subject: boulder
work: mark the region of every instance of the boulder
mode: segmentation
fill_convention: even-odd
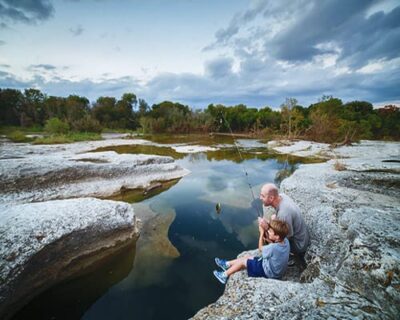
[[[5,319],[10,318],[12,314],[39,293],[63,280],[91,270],[104,259],[125,248],[137,239],[139,232],[135,215],[132,207],[128,204],[120,202],[90,198],[79,198],[81,199],[60,200],[14,205],[3,205],[0,209],[0,278],[0,318]]]

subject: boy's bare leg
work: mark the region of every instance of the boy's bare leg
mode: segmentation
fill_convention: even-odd
[[[243,257],[229,261],[228,260],[229,268],[229,269],[225,271],[227,276],[229,276],[236,272],[240,271],[241,270],[246,269],[247,265],[247,260],[253,257],[249,255]]]

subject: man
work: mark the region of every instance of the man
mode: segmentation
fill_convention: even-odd
[[[287,222],[289,229],[288,237],[290,244],[290,251],[298,257],[303,266],[305,265],[304,256],[310,242],[308,230],[299,208],[290,197],[282,193],[280,194],[276,185],[269,183],[262,187],[260,195],[260,199],[265,207],[272,206],[276,211],[276,215],[273,215],[271,219],[278,219]],[[268,229],[268,221],[263,218],[259,218],[259,224],[266,232]],[[268,238],[265,239],[270,242]],[[288,265],[294,264],[292,262]],[[268,233],[266,233],[267,237]]]

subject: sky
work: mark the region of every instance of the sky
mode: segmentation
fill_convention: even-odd
[[[48,95],[65,96],[76,94],[94,101],[101,96],[112,96],[118,98],[129,91],[151,104],[168,100],[185,104],[195,108],[205,108],[209,103],[231,105],[243,103],[250,107],[278,107],[289,97],[297,99],[300,105],[307,106],[320,100],[323,95],[331,95],[344,101],[364,100],[379,106],[392,103],[400,105],[400,0],[394,0],[131,0],[0,0],[0,88],[37,88]]]

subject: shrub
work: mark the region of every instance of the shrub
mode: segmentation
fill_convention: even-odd
[[[69,130],[69,124],[55,117],[48,120],[46,122],[44,129],[47,132],[54,134],[63,134],[68,132]]]
[[[14,142],[28,142],[32,140],[31,138],[27,137],[26,137],[24,133],[18,130],[14,131],[10,132],[12,133],[7,134],[7,137]]]
[[[102,131],[102,127],[99,121],[93,118],[89,115],[87,115],[81,119],[77,120],[72,123],[72,126],[73,130],[81,132],[94,132],[99,133]]]

